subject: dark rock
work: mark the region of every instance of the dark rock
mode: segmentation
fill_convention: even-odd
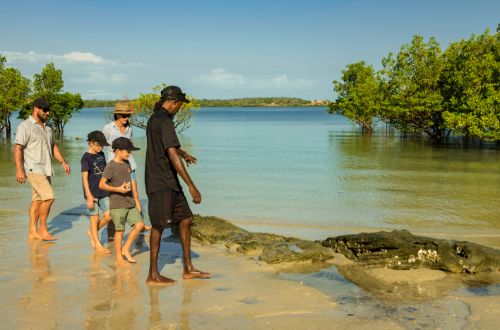
[[[387,267],[393,269],[412,269],[424,267],[432,269],[437,269],[455,273],[474,273],[500,270],[500,251],[471,242],[461,241],[451,241],[420,236],[416,236],[405,230],[395,230],[391,232],[362,233],[329,238],[323,241],[323,246],[332,248],[335,252],[344,254],[348,258],[364,265],[379,267]]]
[[[204,217],[196,215],[192,229],[192,236],[200,241],[210,243],[224,243],[229,250],[248,255],[257,256],[260,260],[270,264],[276,264],[286,262],[315,262],[328,260],[333,258],[333,251],[318,242],[307,241],[293,238],[289,238],[277,235],[264,233],[251,233],[243,229],[233,225],[226,220],[214,217]]]

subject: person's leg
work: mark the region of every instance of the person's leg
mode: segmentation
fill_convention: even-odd
[[[100,219],[99,224],[98,231],[106,225],[109,224],[112,219],[111,220],[110,210],[109,197],[103,197],[98,200],[98,204],[103,213],[103,217]]]
[[[133,227],[129,233],[127,240],[122,249],[122,254],[124,258],[128,261],[132,263],[137,263],[130,253],[131,246],[135,241],[138,236],[144,228],[144,223],[141,215],[137,208],[133,208],[128,210],[127,217],[127,222]]]
[[[48,232],[47,223],[48,216],[50,212],[50,209],[54,201],[54,199],[48,199],[50,200],[45,200],[40,203],[39,210],[39,222],[40,224],[39,229],[39,233],[42,237],[43,240],[53,240],[57,239]]]
[[[124,226],[127,213],[127,209],[111,209],[110,211],[113,222],[115,226],[114,243],[115,250],[116,256],[116,264],[119,266],[128,266],[128,263],[123,259],[122,252],[122,242],[124,230]]]
[[[122,251],[122,247],[123,231],[119,230],[115,230],[114,240],[114,244],[116,256],[116,264],[119,266],[124,266],[129,264],[123,259],[123,257],[121,251]]]
[[[191,255],[191,227],[193,218],[191,217],[181,221],[179,227],[179,234],[182,248],[183,252],[183,263],[184,267],[183,276],[184,279],[203,278],[208,278],[211,276],[210,273],[203,272],[194,268],[192,264]]]
[[[31,173],[26,176],[32,188],[32,202],[30,206],[30,222],[29,239],[35,239],[54,240],[55,238],[48,232],[46,223],[50,207],[54,199],[54,193],[50,181],[50,177],[41,174]]]
[[[41,201],[32,200],[29,210],[29,216],[30,220],[29,227],[29,232],[28,239],[33,240],[33,239],[37,239],[41,240],[42,236],[38,234],[38,225],[39,209]]]
[[[93,236],[93,232],[94,222],[96,222],[95,218],[97,218],[97,223],[98,221],[98,214],[93,214],[88,216],[90,217],[90,218],[88,234],[92,247],[95,249],[95,242]]]
[[[112,252],[111,251],[103,247],[99,239],[98,235],[99,219],[99,215],[97,214],[91,216],[91,223],[90,228],[92,241],[92,245],[98,253],[110,254]]]
[[[109,225],[110,222],[111,224],[111,220],[112,220],[110,215],[109,212],[105,212],[104,211],[103,216],[99,221],[99,225],[98,230],[101,230],[104,226]]]
[[[140,234],[144,227],[144,222],[140,222],[134,225],[129,233],[127,240],[123,246],[122,250],[122,254],[124,258],[128,261],[132,263],[136,263],[137,261],[131,256],[130,251],[131,247],[138,235]]]
[[[172,285],[176,283],[176,281],[172,279],[163,276],[159,274],[158,267],[158,259],[161,242],[161,238],[163,229],[158,229],[154,227],[151,229],[150,240],[150,264],[148,276],[146,282],[147,284],[151,284]]]
[[[107,226],[107,232],[108,242],[110,242],[114,240],[115,228],[114,222],[112,221],[110,221]]]

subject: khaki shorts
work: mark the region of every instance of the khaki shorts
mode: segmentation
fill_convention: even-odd
[[[55,197],[54,192],[51,185],[51,178],[42,174],[32,173],[26,175],[32,188],[32,201],[42,201],[53,200]]]
[[[124,231],[125,227],[125,223],[128,222],[130,226],[134,226],[136,224],[143,222],[141,213],[135,208],[125,208],[111,209],[110,212],[116,231]]]

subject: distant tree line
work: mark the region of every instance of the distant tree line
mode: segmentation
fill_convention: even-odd
[[[201,99],[197,100],[199,106],[202,107],[271,107],[275,106],[286,107],[291,107],[310,106],[312,101],[305,100],[300,98],[284,97],[257,97],[255,98],[246,98],[224,99]],[[111,107],[119,100],[84,100],[84,108]]]
[[[200,99],[199,102],[201,107],[271,107],[275,106],[286,107],[298,107],[311,105],[310,101],[299,98],[287,97],[257,97],[253,98],[246,98],[224,99]]]
[[[6,67],[6,58],[0,55],[0,136],[10,137],[12,132],[11,119],[12,114],[18,111],[18,118],[23,119],[28,118],[32,111],[32,101],[39,97],[45,97],[51,106],[51,112],[49,118],[48,123],[57,133],[63,133],[65,126],[71,118],[74,113],[80,111],[83,106],[83,101],[79,93],[75,94],[63,92],[64,83],[62,77],[62,71],[55,68],[54,64],[50,63],[45,66],[40,74],[35,74],[32,81],[22,75],[18,69],[10,67]]]
[[[452,134],[485,141],[500,141],[500,23],[495,34],[490,34],[489,29],[480,35],[472,35],[470,38],[451,43],[444,52],[432,36],[427,43],[422,36],[414,36],[410,44],[403,45],[397,54],[390,53],[387,57],[382,59],[382,68],[379,72],[363,61],[347,65],[339,82],[335,80],[333,84],[337,97],[328,107],[329,113],[339,113],[357,123],[367,132],[372,132],[374,120],[382,120],[400,130],[403,134],[415,136],[427,136],[436,141],[440,141]]]

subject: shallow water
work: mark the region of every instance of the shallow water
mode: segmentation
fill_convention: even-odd
[[[500,208],[496,207],[500,201],[500,150],[469,148],[438,148],[421,141],[406,140],[380,126],[371,137],[364,136],[342,116],[326,114],[325,108],[211,108],[202,110],[195,114],[192,126],[181,137],[182,146],[198,158],[198,164],[188,168],[203,197],[202,204],[193,206],[193,211],[201,214],[225,217],[248,229],[294,234],[307,238],[320,238],[356,231],[360,229],[401,228],[424,232],[432,232],[436,229],[471,234],[493,242],[500,233]],[[66,157],[74,170],[69,178],[62,177],[60,167],[54,182],[59,193],[59,202],[76,208],[81,202],[79,160],[86,147],[85,138],[88,131],[102,128],[111,109],[86,109],[75,115],[66,128],[64,139],[60,142]],[[9,207],[25,207],[19,198],[26,191],[14,183],[11,145],[4,141],[0,146],[0,210],[9,213]],[[145,147],[144,131],[135,128],[135,143],[142,149],[134,154],[140,165],[144,163]],[[139,193],[144,199],[143,171],[139,170]]]
[[[446,238],[467,239],[500,249],[500,150],[437,148],[420,141],[408,141],[380,129],[371,137],[364,136],[342,117],[329,115],[319,108],[261,109],[205,109],[196,114],[192,127],[181,136],[183,147],[198,158],[198,164],[188,168],[203,195],[203,203],[192,207],[195,213],[225,217],[248,229],[313,239],[366,230],[405,228],[417,233]],[[194,308],[209,293],[215,295],[233,291],[220,283],[226,283],[224,270],[220,268],[214,284],[181,284],[170,290],[149,290],[144,283],[147,270],[147,244],[140,245],[136,251],[140,265],[130,272],[116,272],[112,257],[100,257],[93,254],[87,240],[88,219],[85,215],[78,161],[86,148],[85,138],[88,131],[102,128],[108,109],[91,109],[76,115],[67,127],[65,136],[59,143],[72,169],[72,174],[66,178],[57,164],[54,182],[56,200],[51,213],[49,228],[58,238],[57,243],[26,243],[30,187],[16,184],[11,142],[3,140],[0,145],[0,253],[3,262],[0,266],[0,287],[2,294],[3,325],[7,328],[97,328],[104,323],[107,328],[142,327],[160,328],[167,324],[172,328],[202,327],[206,319],[203,312]],[[370,320],[392,320],[406,328],[438,327],[451,328],[463,327],[468,312],[465,303],[432,299],[428,302],[389,302],[360,289],[331,268],[309,275],[281,275],[287,279],[301,282],[318,288],[336,301],[343,313]],[[174,278],[181,273],[179,246],[166,238],[162,248],[161,266]],[[498,286],[473,288],[460,287],[455,294],[498,298]],[[262,303],[257,293],[238,297],[234,303],[252,307]],[[135,143],[142,149],[134,154],[141,165],[145,153],[144,132],[136,129]],[[253,323],[239,314],[230,321],[241,328],[251,328]],[[139,192],[145,204],[143,172],[139,171]],[[211,258],[205,256],[195,261],[198,265],[210,267]],[[217,318],[212,318],[212,326],[216,329]]]

